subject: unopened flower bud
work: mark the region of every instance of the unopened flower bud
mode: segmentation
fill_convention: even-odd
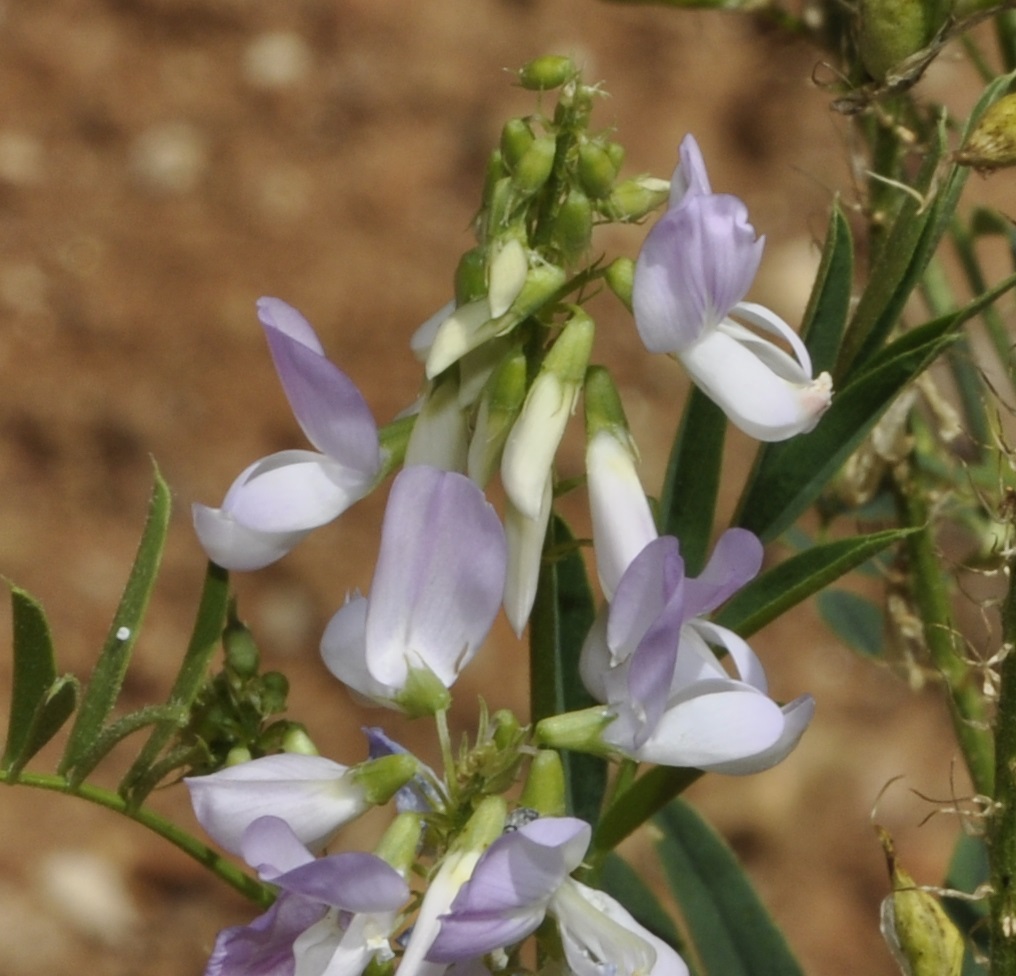
[[[223,644],[228,668],[240,678],[250,678],[258,672],[260,656],[252,635],[248,628],[233,617],[228,623],[223,633]]]
[[[556,139],[548,135],[536,138],[521,157],[512,172],[512,184],[517,191],[528,196],[537,193],[547,181],[553,169],[556,150]]]
[[[653,177],[642,177],[637,179],[627,180],[617,185],[606,202],[604,209],[608,216],[615,220],[625,222],[633,222],[641,219],[668,200],[670,191],[669,182]]]
[[[571,262],[585,253],[588,249],[591,241],[593,211],[588,197],[578,189],[572,189],[562,203],[556,215],[553,226],[553,236],[566,262]]]
[[[619,168],[615,164],[607,150],[601,145],[595,142],[585,142],[579,148],[577,169],[579,181],[590,198],[599,199],[607,197],[613,188]]]
[[[230,767],[237,766],[250,761],[252,757],[249,749],[244,746],[234,746],[227,754],[225,762],[225,767]]]
[[[541,749],[533,757],[524,789],[520,798],[522,806],[534,809],[544,816],[563,816],[566,812],[565,780],[563,766],[560,756],[556,751]]]
[[[485,173],[484,185],[482,195],[482,200],[485,206],[490,206],[496,184],[508,176],[508,171],[500,149],[495,149],[489,157]]]
[[[540,370],[529,391],[521,414],[508,437],[503,454],[501,472],[505,490],[518,511],[531,520],[538,517],[549,472],[568,419],[571,415],[583,380],[591,351],[595,330],[594,322],[582,309],[577,309],[546,356]]]
[[[537,91],[545,91],[559,87],[578,74],[577,69],[574,63],[569,57],[558,55],[545,55],[532,60],[522,67],[519,72],[519,80],[522,87],[528,90]]]
[[[910,976],[959,976],[963,968],[964,948],[963,937],[935,895],[918,887],[912,878],[897,862],[891,837],[884,829],[875,825],[886,855],[893,891],[882,903],[881,931],[893,955],[903,971]]]
[[[289,691],[289,681],[281,672],[271,671],[261,676],[260,683],[260,693],[262,714],[268,715],[284,711]]]
[[[534,135],[528,122],[521,118],[513,118],[506,122],[501,133],[499,145],[503,161],[509,172],[513,172],[534,142]]]
[[[513,712],[507,709],[499,709],[493,716],[494,731],[493,738],[495,745],[500,749],[507,749],[516,746],[522,734],[522,727],[518,719]]]
[[[294,723],[289,725],[283,737],[281,744],[282,752],[314,756],[319,755],[318,750],[303,726]]]
[[[359,787],[366,802],[377,807],[386,803],[419,771],[419,761],[409,753],[398,753],[366,761],[352,768],[350,772],[354,783]]]
[[[597,433],[605,430],[618,440],[628,445],[633,454],[637,454],[633,445],[627,421],[619,394],[608,369],[602,366],[592,366],[587,370],[583,392],[587,439],[591,439]]]
[[[526,393],[526,358],[521,349],[516,348],[503,359],[489,379],[480,400],[467,458],[467,474],[476,484],[482,487],[486,484],[498,462],[502,448],[510,430],[522,407]]]
[[[625,159],[626,151],[623,145],[614,141],[606,143],[605,150],[614,167],[615,173],[619,173]]]
[[[460,306],[483,297],[486,292],[486,253],[484,247],[475,247],[462,255],[457,266],[455,274],[455,292],[456,304]]]
[[[630,312],[632,308],[632,296],[634,280],[635,262],[628,258],[621,257],[614,260],[607,268],[605,272],[605,280],[610,288]]]
[[[416,813],[405,812],[397,815],[385,832],[375,849],[375,854],[383,859],[405,877],[409,875],[416,860],[422,833],[422,822]]]
[[[956,162],[985,172],[1016,165],[1016,93],[1003,96],[985,111],[960,149],[955,154]]]

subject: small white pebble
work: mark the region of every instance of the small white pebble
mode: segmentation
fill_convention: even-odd
[[[137,183],[151,191],[168,194],[183,194],[194,190],[207,168],[208,156],[205,139],[195,126],[185,122],[171,122],[150,127],[136,139],[130,151],[130,169]]]
[[[298,84],[308,76],[312,67],[313,55],[306,42],[299,34],[292,32],[267,32],[255,38],[247,47],[243,54],[242,69],[244,79],[254,87],[270,90],[279,90]]]

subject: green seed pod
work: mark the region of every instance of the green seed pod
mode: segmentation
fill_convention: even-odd
[[[894,67],[925,46],[937,26],[931,22],[928,0],[860,0],[857,44],[862,63],[872,78],[882,83]]]
[[[577,189],[572,189],[569,193],[556,214],[553,226],[553,239],[560,249],[567,263],[586,253],[591,241],[593,211],[589,200],[586,195]]]
[[[481,247],[476,247],[464,253],[460,259],[455,272],[454,287],[456,303],[460,306],[485,296],[487,290],[486,279],[486,258],[485,249]]]
[[[504,164],[509,172],[514,171],[534,141],[534,135],[527,121],[521,118],[513,118],[506,122],[501,133],[499,145]]]
[[[986,110],[961,148],[955,155],[956,162],[985,172],[1016,165],[1016,93],[1004,96]]]
[[[528,90],[537,91],[544,91],[558,88],[566,82],[577,75],[578,71],[574,63],[569,57],[558,55],[545,55],[532,60],[522,67],[519,72],[519,80],[522,87]]]
[[[526,195],[532,195],[538,192],[550,177],[553,167],[556,149],[556,140],[552,135],[536,138],[519,161],[513,172],[512,181],[516,190]]]
[[[608,152],[600,145],[594,142],[587,142],[581,145],[578,155],[578,178],[583,188],[590,198],[599,199],[609,196],[616,179],[618,170]]]
[[[882,903],[881,931],[890,949],[904,973],[910,976],[960,976],[963,965],[964,939],[934,894],[918,888],[911,876],[897,864],[892,838],[884,829],[876,825],[885,854],[893,891]]]

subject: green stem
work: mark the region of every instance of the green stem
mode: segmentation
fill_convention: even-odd
[[[994,777],[993,745],[985,701],[978,684],[976,671],[967,663],[960,638],[953,624],[947,581],[935,543],[925,491],[911,472],[898,477],[898,499],[905,525],[919,529],[906,539],[910,563],[910,578],[931,662],[946,684],[954,730],[975,788],[982,795],[992,796]]]
[[[1016,581],[1013,560],[1009,561],[1009,588],[1002,610],[1002,648],[1004,656],[1000,668],[1000,687],[995,726],[995,745],[996,749],[994,806],[989,823],[990,876],[992,893],[990,897],[990,971],[993,976],[1014,976],[1016,972],[1016,654],[1012,651],[1016,638]]]
[[[247,874],[216,851],[162,816],[144,807],[132,811],[120,794],[85,783],[72,786],[66,776],[21,772],[14,776],[7,772],[0,772],[0,782],[10,785],[22,785],[78,797],[128,817],[167,840],[249,899],[262,907],[268,906],[275,899],[273,890]]]

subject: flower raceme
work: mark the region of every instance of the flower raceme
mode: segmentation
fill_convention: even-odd
[[[672,178],[669,208],[649,233],[635,265],[632,301],[636,325],[647,350],[675,355],[697,384],[741,430],[762,441],[780,441],[812,430],[832,399],[832,380],[827,372],[814,377],[810,357],[802,341],[781,318],[765,307],[742,301],[758,270],[764,244],[749,222],[745,204],[734,196],[712,192],[698,144],[688,135],[680,146],[680,162]],[[788,343],[791,353],[734,319]]]
[[[349,378],[326,358],[312,326],[293,308],[277,298],[263,297],[258,302],[258,312],[280,380],[298,423],[317,451],[289,450],[270,455],[249,466],[235,479],[219,509],[197,504],[193,507],[194,524],[201,544],[212,561],[230,570],[254,570],[265,566],[287,554],[308,532],[334,519],[370,491],[379,472],[381,457],[376,424],[363,396]]]
[[[504,531],[495,512],[478,487],[463,475],[425,466],[409,466],[394,479],[382,527],[380,551],[369,597],[354,593],[329,622],[320,644],[327,668],[354,691],[367,699],[417,715],[429,714],[447,706],[448,689],[477,652],[491,626],[503,596],[507,558]]]

